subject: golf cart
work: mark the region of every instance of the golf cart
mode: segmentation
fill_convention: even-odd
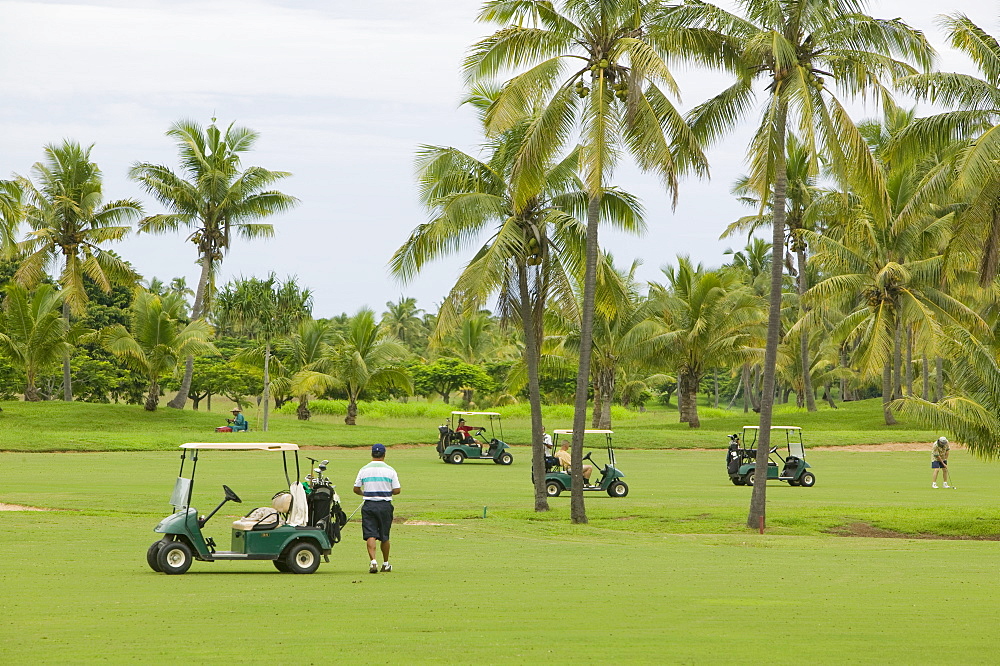
[[[784,433],[784,446],[787,450],[787,455],[783,456],[777,452],[779,443],[771,448],[768,453],[767,480],[773,479],[787,482],[791,486],[813,487],[816,478],[805,458],[801,426],[771,426],[772,435]],[[742,441],[739,434],[729,435],[730,442],[727,452],[727,471],[733,485],[753,485],[756,465],[756,445],[760,426],[750,425],[743,427]]]
[[[334,487],[324,473],[328,461],[323,461],[299,484],[298,445],[285,443],[187,443],[181,445],[181,465],[170,501],[175,511],[159,522],[153,531],[164,535],[147,550],[147,564],[155,571],[173,575],[186,573],[194,560],[206,561],[229,560],[270,560],[278,571],[303,574],[316,572],[322,554],[327,562],[333,545],[340,541],[340,531],[347,521]],[[199,454],[203,451],[247,451],[280,452],[284,469],[284,488],[273,496],[271,506],[257,508],[231,524],[230,550],[220,550],[213,538],[203,536],[203,528],[227,502],[242,503],[240,498],[228,485],[223,485],[224,499],[207,516],[198,514],[191,502]],[[289,478],[289,457],[294,457],[295,477]],[[190,476],[185,476],[185,467],[190,453]]]
[[[589,461],[596,469],[600,469],[600,479],[596,482],[592,479],[590,484],[584,486],[583,490],[587,492],[602,491],[606,492],[612,497],[625,497],[628,493],[628,485],[621,479],[625,476],[616,466],[612,438],[613,431],[607,430],[585,430],[584,435],[596,434],[605,436],[608,461],[602,468],[592,460],[592,451],[583,456],[583,462]],[[571,476],[568,469],[563,467],[557,458],[553,456],[546,456],[545,462],[546,468],[546,494],[551,497],[559,496],[563,491],[571,489]],[[560,436],[572,438],[573,430],[558,430],[553,431],[553,452],[558,450]]]
[[[439,457],[447,463],[460,464],[466,460],[491,460],[498,465],[510,465],[513,461],[513,456],[503,439],[501,416],[498,412],[485,412],[453,411],[446,423],[438,427],[439,435],[437,450]],[[464,422],[465,417],[489,417],[489,438],[485,433],[487,428],[482,426],[474,427],[468,437],[457,431],[460,421]]]

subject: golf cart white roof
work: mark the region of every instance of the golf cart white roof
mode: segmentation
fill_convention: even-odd
[[[502,416],[498,413],[494,412],[486,412],[464,411],[454,411],[450,413],[454,416],[455,415],[465,416],[464,415],[474,416],[477,415],[498,416]]]
[[[802,428],[798,426],[771,426],[771,430],[801,430]],[[743,429],[750,430],[759,430],[759,425],[747,425],[742,427]]]
[[[217,443],[187,443],[180,445],[180,448],[190,449],[213,450],[251,450],[274,451],[295,451],[299,450],[298,445],[290,443]]]
[[[599,429],[587,429],[582,432],[585,434],[613,434],[613,431],[609,430]],[[556,434],[573,434],[573,429],[557,429],[553,431]]]

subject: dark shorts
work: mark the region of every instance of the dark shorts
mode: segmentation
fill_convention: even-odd
[[[932,469],[937,468],[944,468],[947,466],[946,463],[942,463],[942,461],[934,460],[931,464]]]
[[[363,539],[373,538],[384,542],[389,541],[390,530],[393,518],[393,505],[391,501],[378,501],[366,500],[363,505],[361,511]]]

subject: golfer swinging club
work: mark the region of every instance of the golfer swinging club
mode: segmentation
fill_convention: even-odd
[[[393,518],[392,496],[400,493],[400,484],[396,471],[384,462],[386,450],[384,444],[376,443],[371,448],[371,462],[362,467],[357,476],[353,489],[355,494],[363,496],[364,500],[361,512],[363,537],[366,542],[370,563],[369,573],[375,574],[379,572],[376,556],[376,541],[381,542],[381,550],[383,558],[381,572],[391,572],[392,568],[389,561],[390,545],[390,530]]]
[[[943,471],[943,488],[949,488],[949,475],[947,465],[947,460],[950,449],[948,439],[942,436],[938,438],[932,450],[932,488],[938,488],[937,479],[939,469]]]

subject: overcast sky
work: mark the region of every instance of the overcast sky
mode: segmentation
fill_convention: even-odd
[[[461,258],[431,266],[410,284],[400,285],[387,274],[386,263],[413,228],[427,218],[416,200],[412,157],[419,144],[442,144],[475,151],[481,139],[472,111],[457,106],[462,93],[460,66],[468,46],[495,28],[474,22],[479,0],[137,0],[0,2],[0,177],[28,173],[46,145],[67,138],[94,145],[92,156],[104,172],[106,200],[133,196],[147,201],[148,212],[161,212],[125,175],[132,162],[144,161],[176,166],[176,150],[164,133],[173,122],[186,117],[207,126],[212,117],[256,129],[262,136],[245,163],[294,173],[280,188],[302,200],[295,210],[274,218],[275,239],[236,243],[224,262],[220,284],[235,276],[294,275],[315,293],[315,317],[327,317],[368,305],[381,312],[386,301],[413,295],[424,309],[435,311],[456,275]],[[682,253],[713,266],[724,262],[723,250],[742,247],[745,239],[717,239],[728,223],[746,213],[728,194],[730,185],[742,171],[748,132],[744,129],[710,151],[711,182],[685,181],[675,212],[655,179],[626,166],[618,171],[614,183],[641,196],[647,208],[649,232],[640,239],[605,232],[602,241],[621,265],[642,258],[641,279],[657,279],[660,267]],[[945,5],[927,0],[871,2],[869,13],[881,17],[900,17],[926,32],[941,54],[940,69],[972,71],[965,60],[945,47],[933,16],[942,11],[962,11],[992,34],[1000,34],[996,2],[961,0]],[[179,235],[134,237],[114,247],[146,277],[198,279],[194,247]],[[686,109],[715,93],[727,80],[717,74],[677,70]]]

